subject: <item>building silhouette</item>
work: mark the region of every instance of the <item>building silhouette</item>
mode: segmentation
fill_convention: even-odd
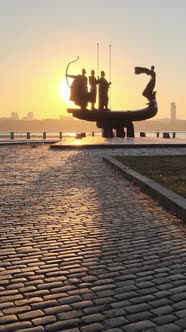
[[[29,120],[29,121],[33,120],[33,112],[28,112],[27,115],[22,118],[24,120]]]
[[[171,121],[175,121],[176,119],[176,103],[175,102],[171,102],[170,105],[170,119]]]
[[[14,120],[19,120],[19,116],[17,112],[11,112],[11,119]]]

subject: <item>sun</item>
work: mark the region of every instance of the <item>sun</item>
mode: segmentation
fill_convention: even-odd
[[[62,80],[62,82],[61,80],[58,86],[58,93],[60,97],[63,101],[67,103],[68,101],[69,103],[70,95],[70,90],[67,84],[66,80]]]

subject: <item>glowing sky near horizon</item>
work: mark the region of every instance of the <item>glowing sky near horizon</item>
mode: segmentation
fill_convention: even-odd
[[[146,104],[146,100],[141,94],[149,79],[146,75],[135,76],[133,67],[138,66],[148,67],[155,65],[157,76],[157,82],[156,86],[159,111],[156,118],[170,118],[170,102],[176,102],[177,110],[177,118],[186,119],[186,100],[185,96],[186,82],[186,46],[185,42],[186,20],[186,0],[117,0],[113,1],[99,0],[90,1],[80,0],[0,0],[0,20],[1,60],[0,64],[1,80],[0,86],[1,96],[0,101],[1,117],[8,117],[13,112],[18,112],[21,118],[28,112],[34,112],[34,118],[57,118],[61,115],[67,115],[66,108],[75,106],[61,97],[64,84],[66,65],[78,56],[80,60],[70,66],[69,73],[73,74],[80,73],[82,68],[86,68],[87,77],[92,69],[105,71],[107,80],[111,77],[112,84],[111,93],[111,110],[125,110],[143,108]],[[97,43],[99,43],[99,68],[97,68]],[[109,56],[109,45],[111,45],[111,60]]]

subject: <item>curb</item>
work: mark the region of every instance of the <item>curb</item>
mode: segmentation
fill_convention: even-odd
[[[164,207],[170,211],[178,217],[186,221],[186,199],[183,198],[179,195],[168,189],[162,185],[159,184],[153,180],[129,168],[129,167],[113,158],[109,156],[107,157],[103,157],[103,160],[108,163],[117,168],[124,173],[124,176],[129,180],[137,184],[146,192],[156,200]]]
[[[158,144],[154,143],[154,144],[149,143],[143,144],[139,144],[131,143],[133,144],[127,143],[125,145],[125,142],[121,144],[119,143],[115,144],[111,143],[105,143],[101,144],[101,143],[92,144],[88,144],[84,143],[79,145],[74,143],[69,144],[65,143],[65,142],[61,144],[61,141],[60,143],[54,144],[53,144],[49,147],[52,149],[75,149],[79,150],[84,149],[95,149],[99,148],[104,149],[112,148],[117,149],[126,149],[145,148],[170,148],[185,148],[186,146],[186,144],[177,143],[171,144],[164,144],[162,143]]]
[[[59,142],[59,140],[51,140],[47,139],[43,140],[42,139],[38,140],[36,139],[34,140],[21,140],[5,141],[0,141],[0,146],[4,146],[19,145],[24,145],[22,144],[26,145],[39,144],[55,144]]]

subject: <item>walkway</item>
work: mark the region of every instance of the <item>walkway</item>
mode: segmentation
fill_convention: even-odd
[[[23,332],[63,331],[74,332],[94,332],[98,331],[123,332],[186,332],[186,225],[161,207],[135,186],[124,179],[123,175],[101,160],[104,155],[153,154],[186,154],[186,148],[118,149],[111,148],[99,149],[84,149],[52,150],[46,144],[34,148],[30,145],[2,146],[0,150],[0,162],[1,166],[0,181],[1,192],[0,203],[0,332],[16,331]]]

